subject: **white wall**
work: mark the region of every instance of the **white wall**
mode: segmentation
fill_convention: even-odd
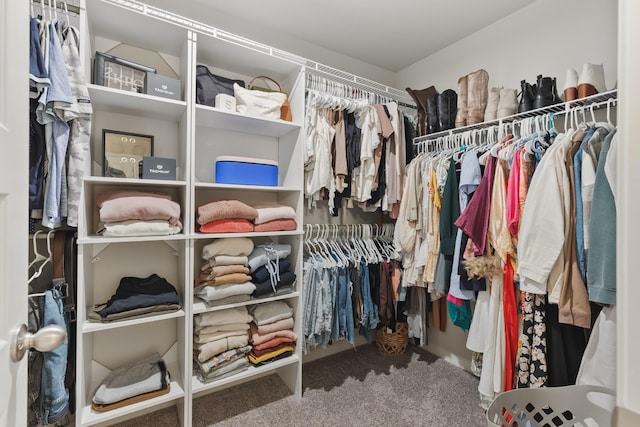
[[[213,10],[201,3],[185,0],[140,0],[143,2],[217,28],[303,57],[368,79],[392,86],[395,82],[396,73],[330,50],[289,35],[284,32],[277,32]]]
[[[457,90],[457,78],[480,68],[486,69],[490,77],[489,86],[500,86],[519,88],[522,78],[533,84],[537,74],[558,77],[558,91],[561,92],[567,68],[574,68],[579,72],[585,62],[604,64],[607,89],[612,89],[616,83],[617,63],[617,0],[538,0],[530,5],[471,35],[397,73],[396,87],[424,88],[433,84],[439,92],[449,88]],[[467,333],[463,332],[449,321],[445,334],[433,328],[429,330],[429,345],[427,349],[453,363],[468,369],[471,355],[465,345]]]
[[[607,89],[612,89],[616,83],[617,62],[617,0],[539,0],[524,8],[430,56],[398,72],[395,86],[400,88],[411,87],[416,89],[434,85],[439,92],[448,89],[457,90],[457,78],[481,68],[487,70],[490,77],[489,86],[520,87],[520,79],[534,84],[537,74],[558,77],[558,91],[562,92],[567,68],[574,68],[579,72],[585,62],[604,64]]]
[[[637,328],[640,317],[638,309],[638,301],[640,297],[640,288],[637,283],[637,261],[640,252],[636,243],[640,235],[640,224],[637,219],[640,205],[637,195],[637,183],[640,176],[640,147],[633,138],[640,132],[640,123],[637,119],[640,111],[640,98],[636,96],[640,88],[640,82],[637,77],[640,70],[640,54],[636,44],[640,36],[640,28],[637,20],[640,15],[640,3],[636,0],[621,0],[619,14],[619,56],[620,94],[618,111],[619,123],[617,163],[618,173],[616,190],[617,216],[617,300],[618,320],[617,343],[617,390],[618,418],[613,426],[637,426],[640,422],[640,368],[637,357],[640,347]]]

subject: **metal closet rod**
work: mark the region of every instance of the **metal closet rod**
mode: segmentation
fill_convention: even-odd
[[[75,232],[75,230],[65,229],[59,228],[61,229],[56,229],[38,230],[33,233],[29,233],[28,237],[31,239],[35,238],[37,240],[43,240],[51,237],[55,235],[56,232],[68,232],[72,231]]]
[[[550,111],[546,113],[526,114],[516,120],[504,121],[500,123],[488,122],[490,125],[454,132],[446,131],[445,134],[430,138],[422,138],[414,143],[418,153],[433,150],[459,148],[468,144],[474,145],[479,139],[493,138],[495,142],[500,141],[505,134],[514,131],[516,127],[537,126],[532,122],[526,122],[537,119],[538,123],[547,123],[547,129],[553,127],[553,120],[561,116],[565,116],[565,129],[567,129],[567,119],[571,118],[579,120],[579,113],[585,122],[591,117],[595,122],[594,110],[607,107],[607,121],[610,122],[610,109],[616,106],[617,99],[613,97],[589,104],[584,102],[561,111]],[[543,127],[546,125],[538,125]]]
[[[345,98],[366,98],[375,100],[379,99],[383,102],[395,102],[404,107],[416,109],[416,106],[408,96],[399,96],[396,89],[386,86],[379,85],[382,89],[375,88],[340,76],[336,76],[319,70],[307,70],[307,77],[308,89],[326,92],[332,95]]]
[[[350,236],[359,237],[363,237],[363,231],[367,230],[371,233],[371,237],[381,236],[387,234],[393,234],[394,224],[392,223],[374,224],[364,224],[358,223],[356,224],[305,224],[304,237],[306,239],[311,239],[314,235],[315,238],[328,237],[328,234],[337,233],[345,234]]]
[[[583,98],[533,110],[516,114],[498,119],[429,134],[414,138],[413,145],[418,145],[427,141],[436,139],[444,136],[462,133],[468,131],[488,128],[492,126],[501,125],[507,123],[517,122],[526,118],[552,114],[555,116],[563,115],[580,108],[589,108],[593,105],[595,109],[611,104],[615,105],[617,98],[617,88],[613,90]]]
[[[61,11],[67,11],[74,14],[79,15],[80,13],[80,6],[75,5],[70,3],[66,1],[54,1],[50,2],[46,0],[31,0],[32,5],[38,6],[42,8],[55,8]]]
[[[102,1],[152,18],[171,23],[202,34],[226,41],[275,57],[304,66],[307,73],[318,74],[329,77],[333,80],[339,81],[367,91],[391,98],[406,107],[416,108],[411,98],[402,90],[390,87],[365,78],[324,65],[312,60],[224,31],[217,28],[141,2],[136,0],[100,0]]]

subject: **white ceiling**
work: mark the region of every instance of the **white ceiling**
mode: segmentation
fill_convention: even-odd
[[[195,2],[228,16],[285,34],[385,69],[394,72],[401,70],[457,41],[535,1],[531,0],[320,0],[241,0],[229,1],[195,0]],[[523,23],[523,31],[531,31],[531,23]]]

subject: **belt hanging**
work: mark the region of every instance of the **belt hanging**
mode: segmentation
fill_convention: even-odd
[[[55,233],[53,243],[53,278],[64,278],[64,254],[66,235],[65,237],[66,232],[59,231]]]

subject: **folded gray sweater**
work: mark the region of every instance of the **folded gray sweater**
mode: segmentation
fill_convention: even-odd
[[[146,358],[115,369],[105,377],[96,390],[92,399],[93,403],[104,405],[111,404],[132,397],[166,388],[169,381],[168,374],[164,362],[158,353],[154,353]]]

